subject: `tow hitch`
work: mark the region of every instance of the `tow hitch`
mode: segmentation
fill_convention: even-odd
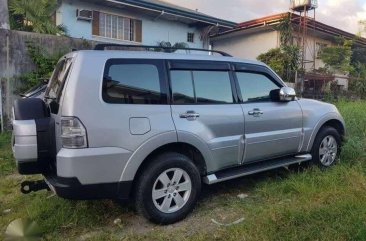
[[[50,190],[49,186],[47,184],[44,180],[38,180],[36,181],[23,181],[21,184],[21,186],[20,191],[24,194],[28,194],[32,192],[35,192],[46,189],[46,190]]]

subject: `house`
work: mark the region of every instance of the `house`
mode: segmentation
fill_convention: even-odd
[[[172,45],[179,42],[187,43],[189,47],[196,48],[208,48],[208,38],[210,34],[220,31],[226,31],[236,26],[236,23],[213,17],[193,10],[156,0],[60,0],[55,15],[56,24],[65,26],[67,30],[67,34],[72,37],[111,43],[142,45],[155,45],[162,41],[170,42]]]
[[[348,78],[347,73],[343,73],[339,72],[332,76],[321,74],[317,74],[318,70],[326,66],[319,57],[319,54],[324,47],[336,45],[336,37],[343,37],[346,39],[353,39],[357,45],[366,47],[366,39],[357,36],[342,30],[311,19],[307,19],[307,34],[304,36],[302,30],[299,25],[301,17],[293,13],[287,12],[283,13],[264,17],[240,23],[234,28],[212,35],[210,39],[212,45],[214,49],[223,51],[241,58],[255,59],[261,54],[266,52],[271,49],[280,47],[280,33],[276,27],[280,24],[281,20],[289,16],[294,29],[293,34],[293,44],[298,44],[301,46],[303,40],[302,37],[305,36],[304,59],[304,68],[307,73],[304,77],[304,84],[303,88],[313,90],[321,89],[325,83],[335,81],[340,89],[348,89]]]

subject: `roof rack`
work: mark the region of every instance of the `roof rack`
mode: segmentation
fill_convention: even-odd
[[[115,44],[111,43],[113,44],[97,44],[94,49],[95,50],[105,50],[105,48],[110,47],[115,47],[134,48],[141,48],[149,50],[153,49],[172,50],[181,50],[198,51],[216,53],[223,55],[221,56],[232,57],[231,55],[222,51],[215,50],[211,50],[195,48],[191,48],[171,47],[156,46],[144,45],[129,45],[119,44]],[[167,52],[169,51],[165,51],[163,52]]]

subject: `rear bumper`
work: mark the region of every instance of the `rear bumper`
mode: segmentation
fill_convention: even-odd
[[[77,178],[67,178],[61,177],[54,175],[49,175],[45,177],[47,183],[54,192],[59,196],[66,199],[82,200],[99,199],[122,199],[126,200],[129,199],[132,186],[132,181],[111,183],[93,184],[89,184],[85,185],[81,184]]]
[[[101,147],[99,148],[69,149],[61,148],[56,157],[57,176],[65,178],[77,178],[82,185],[90,185],[108,183],[119,183],[120,181],[123,170],[132,153],[130,151],[116,147]],[[126,181],[132,181],[131,179]]]

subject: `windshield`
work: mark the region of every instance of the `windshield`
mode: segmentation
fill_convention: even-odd
[[[51,99],[57,102],[58,102],[61,95],[65,80],[67,79],[68,73],[69,73],[72,61],[72,58],[68,58],[62,60],[57,64],[55,69],[51,78],[45,94],[45,98],[47,99]]]

